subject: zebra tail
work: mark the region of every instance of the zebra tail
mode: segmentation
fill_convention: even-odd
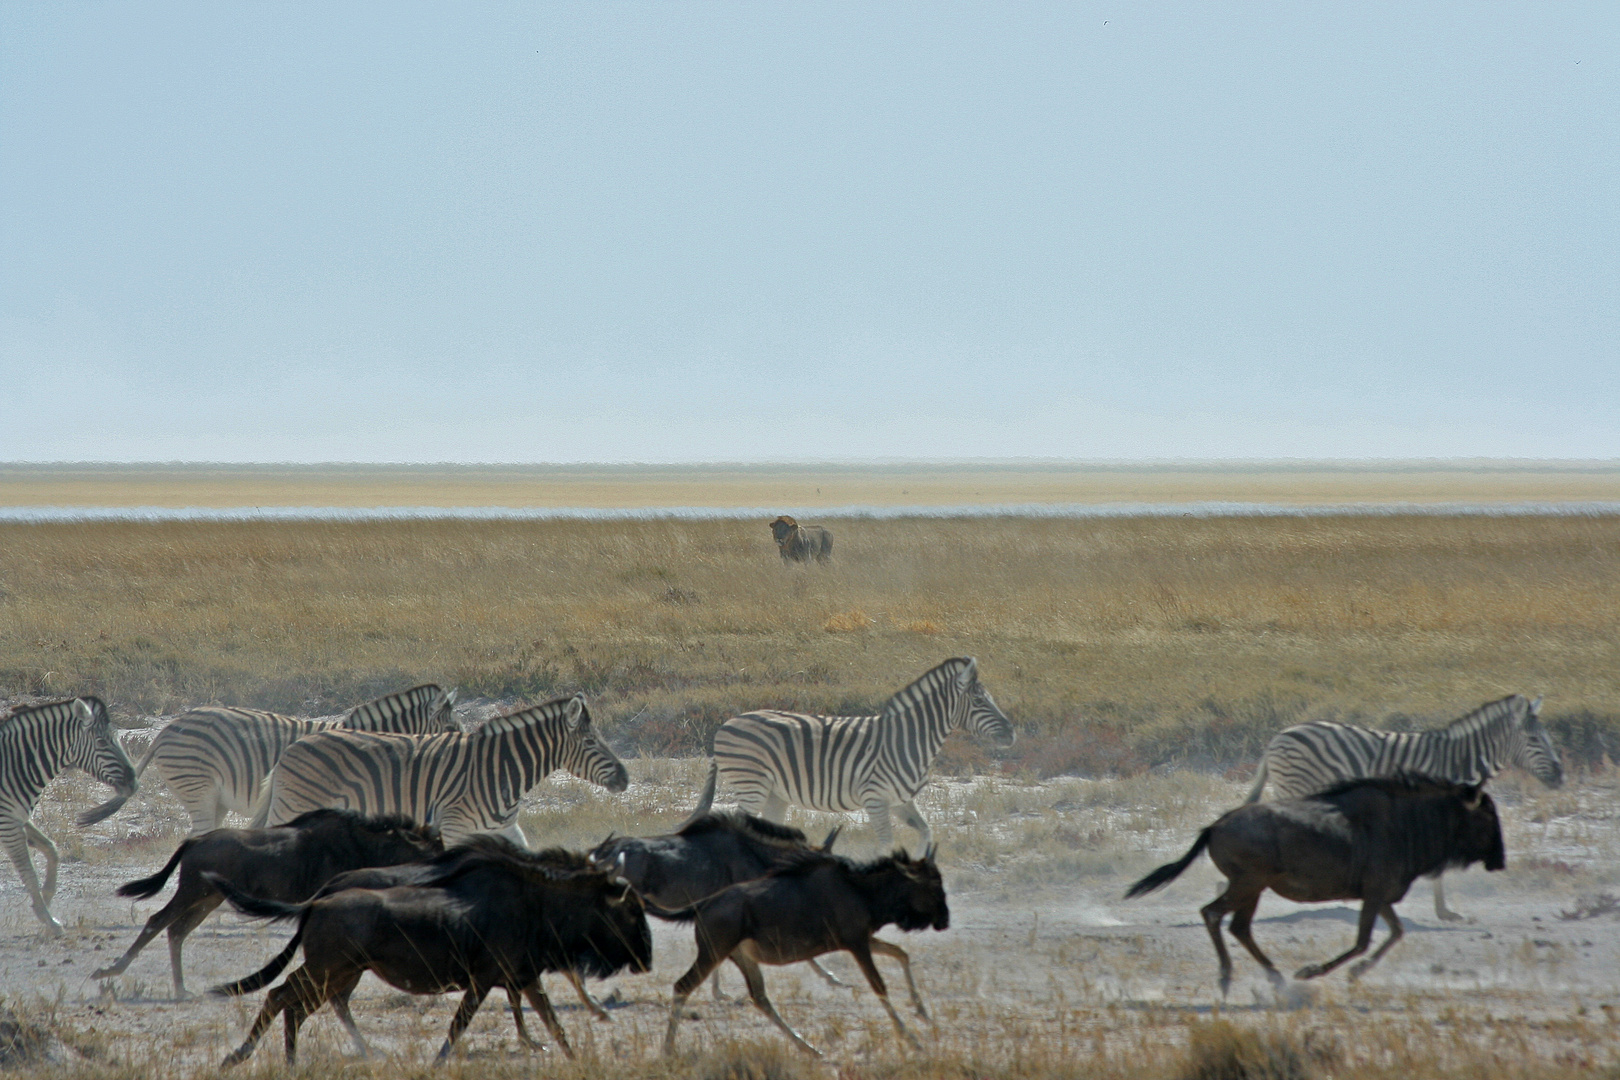
[[[1268,779],[1268,756],[1263,754],[1257,769],[1255,783],[1244,801],[1245,804],[1259,802]]]
[[[179,845],[165,866],[156,873],[145,878],[129,881],[115,890],[118,896],[140,899],[149,898],[161,890],[187,850],[194,844],[195,837],[184,841]]]
[[[252,896],[242,891],[221,875],[205,871],[202,875],[205,881],[223,895],[238,912],[254,918],[268,919],[272,921],[288,921],[301,917],[310,906],[309,902],[297,904]]]
[[[249,827],[253,829],[262,829],[268,827],[273,791],[273,783],[268,781],[261,785],[261,791],[259,799],[253,809]]]
[[[154,737],[141,759],[135,766],[135,775],[137,782],[155,756],[159,743],[159,737]]]
[[[209,994],[220,997],[239,996],[257,991],[275,979],[291,962],[304,934],[304,926],[301,922],[296,933],[282,952],[276,955],[264,968],[236,982],[218,985],[210,988]]]
[[[1190,850],[1178,861],[1159,867],[1131,886],[1125,894],[1126,899],[1134,898],[1155,890],[1167,884],[1181,874],[1207,847],[1213,826],[1203,829]]]
[[[679,832],[710,811],[716,794],[718,765],[717,759],[712,759],[706,783],[697,805],[688,817],[675,831]]]

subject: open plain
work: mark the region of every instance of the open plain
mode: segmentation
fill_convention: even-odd
[[[697,996],[675,1060],[656,1057],[670,986],[693,956],[690,928],[656,926],[654,973],[612,980],[613,1022],[591,1022],[556,979],[551,989],[582,1058],[573,1063],[520,1050],[500,1001],[489,1000],[445,1075],[670,1076],[722,1080],[831,1075],[901,1077],[1578,1076],[1620,1068],[1620,776],[1620,519],[1611,514],[1514,514],[1347,514],[1308,517],[841,517],[827,521],[838,542],[829,566],[784,565],[762,520],[106,522],[0,523],[0,686],[9,698],[96,692],[107,700],[133,754],[184,707],[216,701],[319,716],[422,679],[459,686],[468,722],[508,706],[582,689],[634,780],[620,796],[559,776],[529,798],[521,824],[535,842],[584,846],[612,832],[653,833],[678,822],[695,799],[713,726],[748,707],[864,713],[942,657],[972,654],[1020,738],[1002,753],[954,735],[920,804],[936,829],[954,916],[949,932],[901,935],[935,1015],[920,1052],[903,1051],[869,992],[831,990],[801,968],[766,969],[773,1000],[830,1062],[802,1061],[748,1004]],[[1165,891],[1128,904],[1119,898],[1132,879],[1184,851],[1199,828],[1242,798],[1264,739],[1288,723],[1326,716],[1379,726],[1430,726],[1512,691],[1536,695],[1572,775],[1557,791],[1511,771],[1494,782],[1507,836],[1508,870],[1448,877],[1452,900],[1474,923],[1438,924],[1421,881],[1401,908],[1409,936],[1358,984],[1338,972],[1278,1001],[1242,954],[1230,998],[1219,997],[1214,954],[1196,913],[1219,879],[1205,860]],[[180,807],[166,790],[144,788],[120,814],[86,831],[71,824],[104,790],[79,775],[54,782],[35,817],[66,853],[55,911],[70,930],[61,942],[41,937],[9,867],[0,872],[0,1053],[28,1074],[87,1076],[213,1075],[258,1002],[172,1001],[161,942],[115,981],[87,977],[124,947],[157,904],[116,900],[112,889],[159,866],[185,832]],[[408,997],[367,979],[356,997],[356,1017],[388,1059],[356,1063],[329,1014],[310,1021],[300,1075],[427,1075],[455,1001]],[[1286,971],[1344,949],[1354,931],[1348,906],[1302,907],[1267,898],[1255,934]],[[219,913],[188,940],[189,981],[198,987],[248,973],[278,948],[286,933]],[[243,1075],[279,1073],[280,1039],[272,1031]],[[841,851],[871,855],[865,822],[850,819]],[[791,820],[816,836],[838,819],[795,811]]]

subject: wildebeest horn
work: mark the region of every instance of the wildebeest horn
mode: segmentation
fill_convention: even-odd
[[[842,824],[833,828],[828,834],[821,847],[821,851],[825,853],[830,852],[834,844],[842,829]]]
[[[932,842],[926,847],[923,858],[924,862],[930,862],[934,860],[937,849],[937,844]]]
[[[1484,786],[1482,782],[1481,784],[1468,787],[1463,802],[1465,808],[1471,811],[1478,808],[1482,802]]]

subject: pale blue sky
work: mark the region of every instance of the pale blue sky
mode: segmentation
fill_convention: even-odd
[[[0,460],[750,461],[1043,456],[1073,459],[1620,455],[1620,5],[1429,5],[1404,4],[675,4],[463,5],[3,4],[0,22]]]

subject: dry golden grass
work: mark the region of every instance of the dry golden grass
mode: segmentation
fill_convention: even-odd
[[[1620,517],[1480,517],[1346,516],[1340,518],[851,520],[836,522],[837,556],[830,566],[784,566],[762,521],[0,524],[0,685],[7,693],[101,692],[118,711],[167,712],[214,700],[320,714],[428,678],[495,698],[537,698],[584,689],[613,737],[647,753],[698,752],[715,723],[750,707],[869,712],[913,676],[949,655],[977,655],[986,683],[1022,731],[1013,758],[1035,772],[1129,770],[1161,760],[1238,761],[1281,725],[1317,715],[1393,723],[1441,721],[1510,691],[1547,695],[1544,715],[1589,758],[1620,716]],[[973,767],[984,751],[962,744],[946,768]]]

